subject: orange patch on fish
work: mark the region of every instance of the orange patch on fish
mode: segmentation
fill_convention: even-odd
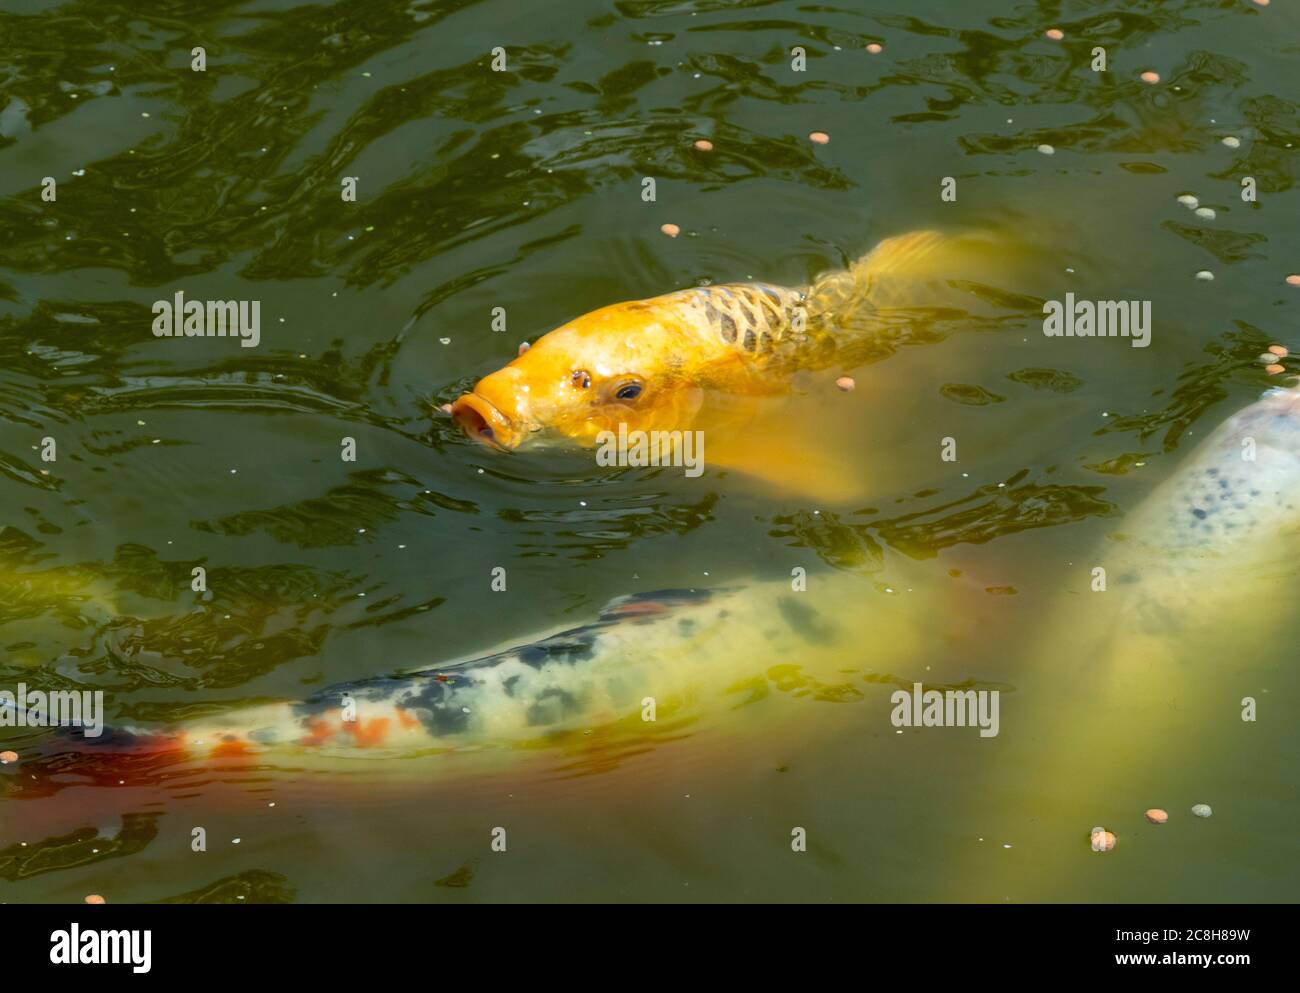
[[[656,615],[667,613],[670,609],[662,604],[651,601],[639,601],[621,605],[607,612],[619,616]]]
[[[383,744],[388,738],[391,721],[387,718],[373,718],[364,723],[360,721],[344,722],[343,726],[344,730],[351,734],[358,747],[369,747]]]
[[[328,722],[322,718],[312,718],[307,721],[308,733],[300,739],[300,744],[309,747],[317,747],[323,744],[331,738],[333,733]]]
[[[235,739],[230,741],[223,741],[213,748],[211,754],[213,758],[245,757],[253,752],[244,740]]]

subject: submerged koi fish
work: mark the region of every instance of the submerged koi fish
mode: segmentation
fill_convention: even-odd
[[[80,728],[61,728],[11,769],[20,769],[19,784],[27,795],[41,795],[75,783],[111,785],[154,777],[165,767],[240,759],[261,769],[373,769],[372,760],[405,760],[460,751],[534,749],[598,727],[619,739],[639,740],[710,712],[730,714],[739,703],[736,691],[777,663],[803,673],[801,686],[818,686],[817,677],[842,681],[845,645],[860,637],[867,623],[860,605],[868,583],[841,580],[816,599],[793,594],[788,583],[771,581],[729,589],[676,589],[622,596],[610,602],[592,623],[560,630],[465,660],[334,685],[303,700],[248,707],[170,727],[109,726],[99,737],[86,737]],[[392,775],[430,775],[429,765],[400,761],[383,766]],[[658,727],[644,718],[647,697],[654,700]]]
[[[544,335],[505,367],[485,377],[450,406],[450,413],[473,439],[507,450],[517,449],[534,436],[549,432],[591,447],[605,431],[682,431],[719,423],[701,414],[706,393],[751,397],[787,392],[792,371],[823,369],[838,361],[837,318],[865,306],[880,306],[890,295],[891,281],[917,276],[919,265],[934,263],[934,251],[949,240],[933,231],[921,231],[889,239],[847,269],[824,274],[808,287],[795,289],[762,283],[726,284],[679,291],[644,300],[619,303],[590,312]]]
[[[1300,389],[1275,387],[1216,427],[1122,523],[1123,540],[1106,541],[1081,569],[1092,591],[1070,597],[1047,621],[1036,656],[1077,671],[1075,684],[1017,687],[1023,720],[1004,723],[1004,758],[971,782],[973,806],[992,796],[1032,796],[1035,815],[983,810],[982,822],[1038,853],[1031,872],[977,849],[961,878],[964,899],[1058,899],[1062,892],[1090,892],[1095,899],[1130,899],[1119,877],[1097,879],[1088,827],[1101,824],[1136,842],[1142,809],[1157,805],[1185,811],[1227,783],[1235,787],[1269,747],[1249,731],[1237,733],[1238,748],[1205,747],[1206,737],[1252,726],[1243,708],[1254,706],[1254,688],[1269,685],[1293,657],[1276,604],[1290,602],[1300,579]],[[1210,879],[1201,894],[1207,900],[1222,898],[1217,880]],[[1214,857],[1208,847],[1191,847],[1190,859]],[[1098,590],[1096,565],[1105,569],[1107,587]],[[1284,898],[1290,881],[1278,880],[1278,899]],[[1137,849],[1136,858],[1152,860],[1153,851]],[[1075,577],[1070,586],[1089,588]]]

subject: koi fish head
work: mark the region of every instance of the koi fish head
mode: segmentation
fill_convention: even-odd
[[[700,393],[687,378],[686,335],[653,316],[653,309],[643,303],[625,303],[598,310],[546,335],[507,366],[485,377],[452,404],[451,413],[471,438],[509,451],[517,448],[533,435],[549,432],[591,447],[602,432],[617,432],[621,424],[629,430],[684,429],[700,404]]]

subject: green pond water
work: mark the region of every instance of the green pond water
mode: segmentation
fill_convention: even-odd
[[[0,746],[20,756],[0,770],[0,900],[108,901],[1289,901],[1299,894],[1294,571],[1223,576],[1233,597],[1208,636],[1167,635],[1176,664],[1149,668],[1120,642],[1099,647],[1089,572],[1125,520],[1198,440],[1277,381],[1257,358],[1274,342],[1300,349],[1292,273],[1300,270],[1300,13],[1287,2],[672,2],[657,0],[48,3],[0,1],[0,687],[103,690],[108,723],[168,725],[252,702],[301,698],[333,683],[464,657],[592,620],[612,596],[674,588],[747,588],[808,573],[807,604],[833,604],[830,648],[766,648],[749,635],[773,615],[734,610],[737,651],[699,662],[699,699],[660,732],[584,727],[516,750],[427,757],[411,769],[185,769],[87,785],[49,762],[49,730],[0,728]],[[506,454],[473,443],[436,410],[546,331],[599,306],[693,286],[752,279],[797,287],[887,238],[923,227],[993,237],[968,284],[912,301],[927,312],[865,339],[852,365],[797,376],[791,410],[809,445],[867,483],[852,500],[820,497],[814,470],[781,490],[734,469],[606,468],[566,446]],[[893,727],[889,694],[914,683],[1001,690],[1000,733]],[[1151,301],[1152,343],[1045,337],[1040,304],[1063,296]],[[152,335],[153,304],[181,290],[189,300],[260,300],[260,343]],[[1096,665],[1134,674],[1122,706],[1088,687]],[[1117,833],[1114,852],[1089,850],[1094,824]],[[1176,200],[1188,193],[1216,214],[1207,219]],[[343,177],[358,177],[356,203],[340,198]],[[1169,824],[1147,825],[1145,808],[1167,808]],[[193,827],[206,828],[207,852],[191,851]]]

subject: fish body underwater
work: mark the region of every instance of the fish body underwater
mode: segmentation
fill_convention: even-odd
[[[1049,615],[1035,656],[1064,667],[1074,678],[1018,688],[1016,705],[1003,711],[1003,743],[1025,751],[989,765],[969,803],[982,805],[981,832],[1015,839],[1017,858],[998,858],[1003,849],[982,846],[954,879],[963,898],[980,900],[1107,899],[1123,888],[1121,862],[1091,863],[1090,829],[1099,825],[1117,834],[1121,852],[1143,844],[1146,831],[1182,831],[1189,809],[1217,784],[1214,800],[1223,799],[1223,783],[1238,784],[1255,748],[1268,739],[1242,713],[1247,701],[1270,683],[1269,666],[1289,664],[1289,650],[1279,642],[1277,606],[1295,597],[1300,540],[1300,391],[1276,387],[1220,424],[1124,520],[1081,571],[1090,583]],[[1216,899],[1217,842],[1179,839],[1183,846],[1145,855],[1154,893],[1161,892],[1160,871],[1205,876],[1207,901]],[[1188,749],[1212,724],[1221,736],[1223,722],[1240,732],[1240,747],[1187,761]],[[1158,830],[1145,823],[1142,812],[1151,807],[1168,808],[1172,822]],[[996,811],[1037,810],[1033,821],[1001,818]]]
[[[778,662],[798,672],[803,686],[815,686],[843,671],[842,639],[846,626],[866,625],[861,599],[870,593],[869,583],[848,576],[828,585],[823,596],[792,592],[790,582],[765,581],[734,588],[665,590],[622,596],[610,602],[593,622],[513,642],[470,659],[334,685],[305,699],[240,708],[167,727],[139,727],[112,721],[102,734],[91,739],[76,728],[59,729],[15,766],[16,786],[29,796],[70,784],[109,785],[130,779],[133,767],[151,777],[167,766],[253,765],[262,770],[367,770],[367,774],[421,780],[438,777],[438,762],[451,753],[539,751],[598,730],[608,740],[638,740],[672,732],[738,707],[752,681]]]

